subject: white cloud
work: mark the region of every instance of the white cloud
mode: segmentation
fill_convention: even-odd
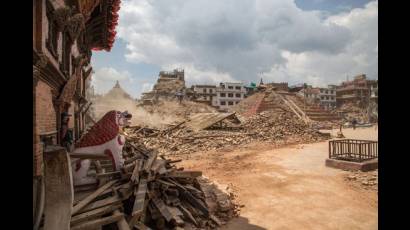
[[[324,23],[329,24],[337,24],[344,27],[350,31],[352,39],[347,45],[343,52],[332,55],[320,52],[310,51],[299,53],[295,53],[287,51],[282,52],[282,56],[287,60],[285,65],[275,66],[266,75],[268,79],[279,79],[283,80],[288,79],[288,81],[295,83],[302,82],[306,82],[310,84],[323,85],[331,83],[338,83],[342,80],[346,79],[346,76],[353,76],[361,73],[365,73],[371,78],[378,78],[378,72],[378,2],[369,2],[364,8],[359,9],[355,9],[347,13],[343,13],[329,17]]]
[[[377,15],[378,2],[372,2],[361,8],[328,17],[321,11],[301,11],[292,0],[199,0],[193,1],[177,0],[173,1],[165,0],[131,0],[122,2],[118,31],[118,35],[128,43],[126,58],[128,62],[157,64],[163,69],[175,67],[185,68],[187,83],[216,83],[222,81],[259,81],[259,73],[264,72],[267,79],[278,81],[301,82],[324,84],[336,81],[348,74],[351,75],[365,73],[372,77],[377,77]]]

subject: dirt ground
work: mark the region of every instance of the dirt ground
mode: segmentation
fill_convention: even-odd
[[[247,229],[253,230],[267,229],[377,229],[378,219],[378,202],[377,191],[364,189],[350,184],[345,178],[349,172],[337,169],[325,167],[325,160],[328,155],[328,143],[326,141],[312,144],[301,144],[275,149],[266,144],[255,143],[239,149],[227,149],[223,151],[198,153],[189,156],[181,164],[185,169],[202,170],[205,176],[221,184],[230,185],[238,196],[239,203],[243,205],[240,216],[221,228],[226,230]],[[377,129],[373,128],[344,129],[343,133],[348,138],[377,140]]]

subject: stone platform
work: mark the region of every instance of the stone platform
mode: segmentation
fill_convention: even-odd
[[[355,162],[342,160],[332,159],[326,159],[326,163],[325,163],[327,167],[331,167],[346,170],[359,170],[364,172],[373,170],[378,168],[378,158],[362,162]]]

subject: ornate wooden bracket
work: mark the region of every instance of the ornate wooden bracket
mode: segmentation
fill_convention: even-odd
[[[76,40],[79,35],[81,31],[85,29],[85,21],[84,17],[81,13],[77,13],[68,20],[67,25],[66,25],[70,36],[73,41]]]
[[[39,58],[38,59],[34,64],[36,67],[40,68],[44,68],[46,67],[48,62],[48,58],[43,54],[38,54]]]
[[[57,9],[56,8],[53,18],[56,22],[58,27],[57,29],[59,32],[63,31],[68,21],[71,14],[71,10],[70,7],[66,6],[62,7],[61,7]]]
[[[39,80],[40,71],[35,67],[33,67],[33,87],[34,89],[37,85]]]

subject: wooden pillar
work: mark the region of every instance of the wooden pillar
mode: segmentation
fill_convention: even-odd
[[[44,230],[69,230],[70,228],[71,213],[74,195],[70,159],[64,147],[56,146],[47,146],[47,147],[44,153],[45,173],[45,208],[44,212],[45,216],[44,226]]]
[[[38,75],[39,75],[39,71],[36,66],[35,68],[33,65],[33,164],[34,162],[33,169],[33,175],[38,176],[39,176],[41,170],[38,169],[38,160],[40,160],[38,154],[39,156],[38,152],[40,151],[38,144],[39,146],[39,140],[38,129],[36,119],[37,119],[36,112],[36,88],[39,80]]]

